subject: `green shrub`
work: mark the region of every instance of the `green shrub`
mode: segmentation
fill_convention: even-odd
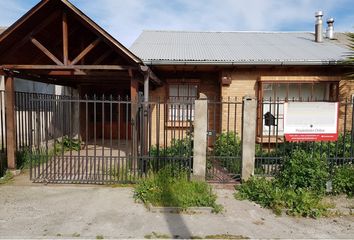
[[[192,143],[192,139],[187,137],[188,138],[180,139],[172,139],[170,145],[171,146],[164,147],[166,148],[162,147],[153,146],[150,148],[149,155],[153,157],[177,157],[175,156],[182,157],[190,157],[192,153],[193,148]]]
[[[284,163],[280,172],[277,178],[278,183],[283,187],[288,188],[295,189],[306,189],[320,193],[324,193],[325,191],[326,183],[329,177],[328,169],[328,165],[325,157],[320,155],[316,153],[308,153],[303,150],[295,150],[291,156],[286,157]]]
[[[333,177],[332,182],[333,189],[333,193],[336,194],[344,193],[348,195],[349,197],[353,197],[354,193],[354,166],[352,165],[345,165],[335,168]]]
[[[55,146],[55,150],[56,154],[60,154],[62,152],[71,151],[69,150],[75,151],[79,151],[81,148],[81,141],[77,139],[73,139],[66,136],[60,141],[56,141]]]
[[[146,167],[140,166],[146,171],[152,171],[156,172],[167,165],[172,163],[176,166],[182,167],[189,166],[192,155],[193,149],[193,140],[189,137],[181,139],[172,139],[170,145],[165,147],[157,146],[151,146],[149,153],[149,158],[146,163]]]
[[[264,207],[272,209],[277,214],[281,214],[282,209],[286,209],[286,211],[289,215],[309,217],[318,217],[322,215],[326,212],[326,207],[321,204],[321,196],[314,192],[306,189],[299,189],[285,188],[281,186],[274,180],[267,180],[263,178],[252,177],[246,182],[241,185],[236,187],[237,192],[235,193],[235,197],[242,200],[247,199],[257,203]]]
[[[54,154],[53,150],[49,150],[47,151],[46,149],[42,148],[38,150],[33,150],[32,152],[27,148],[21,150],[16,152],[16,156],[17,166],[18,169],[26,169],[30,167],[31,166],[37,166],[41,164],[46,163]]]
[[[221,165],[223,167],[227,169],[230,173],[234,173],[238,174],[241,173],[241,157],[240,159],[241,151],[241,142],[240,138],[236,133],[232,132],[226,132],[228,133],[223,133],[218,136],[215,142],[212,154],[211,155],[215,156],[215,157]]]
[[[237,134],[233,132],[229,132],[227,133],[223,133],[218,136],[215,142],[213,154],[214,154],[214,156],[226,157],[235,156],[239,156],[241,151],[241,141]]]
[[[146,204],[149,203],[155,206],[178,207],[185,209],[189,207],[212,207],[216,211],[220,211],[220,206],[216,202],[216,195],[212,193],[211,187],[206,182],[192,181],[188,181],[188,172],[185,170],[179,170],[174,166],[168,165],[155,174],[151,174],[148,178],[139,182],[134,191],[134,198],[141,201]]]

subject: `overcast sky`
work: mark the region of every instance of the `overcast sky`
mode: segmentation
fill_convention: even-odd
[[[213,31],[314,31],[314,12],[321,9],[324,13],[324,18],[335,17],[335,31],[354,31],[354,0],[70,0],[75,5],[128,48],[144,29],[153,30],[180,30]],[[9,26],[40,0],[0,0],[0,26]]]

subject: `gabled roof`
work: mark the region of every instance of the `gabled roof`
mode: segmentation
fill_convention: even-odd
[[[342,45],[333,43],[337,40],[331,40],[325,39],[323,43],[318,43],[314,41],[314,34],[309,32],[202,32],[180,31],[144,31],[133,44],[130,50],[138,56],[147,64],[157,65],[184,64],[215,64],[226,65],[230,64],[237,65],[241,64],[252,65],[315,65],[332,64],[344,59],[349,50]]]
[[[19,37],[22,37],[16,31],[19,29],[24,32],[29,32],[33,27],[29,21],[33,19],[33,22],[44,21],[51,16],[44,14],[55,13],[57,4],[63,4],[70,12],[78,17],[83,24],[89,27],[109,45],[117,52],[125,54],[131,61],[137,64],[142,64],[142,61],[128,49],[120,43],[92,20],[67,0],[42,0],[30,10],[11,26],[1,33],[0,38],[0,54],[10,45],[15,41],[20,41]]]

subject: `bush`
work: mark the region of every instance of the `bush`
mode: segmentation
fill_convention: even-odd
[[[144,172],[151,171],[157,172],[158,171],[165,166],[172,163],[176,166],[185,167],[190,166],[190,161],[192,156],[193,146],[193,140],[189,137],[182,139],[172,139],[170,146],[162,147],[155,146],[151,146],[149,153],[149,159],[144,162],[144,166],[140,166],[144,169]]]
[[[226,132],[228,133],[223,133],[218,136],[215,142],[215,143],[212,155],[219,161],[222,166],[223,167],[227,169],[230,173],[237,173],[235,174],[241,173],[241,162],[240,158],[241,152],[241,141],[239,137],[236,133],[232,132]]]
[[[308,217],[318,217],[322,215],[326,212],[326,207],[321,202],[321,197],[315,192],[305,189],[298,189],[286,188],[279,186],[277,182],[273,180],[267,180],[263,178],[252,177],[251,179],[236,188],[239,191],[235,193],[235,197],[242,200],[247,199],[257,203],[264,207],[272,209],[277,215],[281,214],[282,209],[286,209],[286,212],[290,215]]]
[[[66,136],[60,141],[56,141],[55,146],[55,150],[56,154],[60,154],[62,151],[64,152],[72,150],[73,151],[79,151],[81,147],[81,141],[77,139],[72,139]]]
[[[295,150],[291,156],[286,157],[284,163],[277,179],[278,182],[282,187],[294,189],[306,189],[320,193],[324,193],[325,191],[326,183],[328,180],[329,175],[328,170],[328,165],[325,157],[315,153],[314,154],[305,152],[304,150]]]
[[[329,177],[327,160],[323,155],[321,156],[317,153],[308,153],[303,150],[295,149],[291,155],[286,156],[284,163],[279,174],[274,179],[270,180],[254,177],[237,188],[236,198],[243,199],[247,199],[256,202],[262,206],[273,209],[275,213],[280,214],[282,209],[286,209],[288,214],[298,216],[318,217],[326,212],[326,207],[321,204],[322,197],[325,192],[326,183]]]
[[[153,157],[190,157],[192,153],[193,148],[192,143],[192,139],[188,138],[180,139],[172,139],[170,145],[171,146],[164,147],[166,148],[162,147],[153,146],[150,148],[149,155]]]
[[[241,151],[241,141],[237,134],[233,132],[229,132],[227,133],[223,133],[218,136],[215,142],[214,148],[214,152],[213,152],[215,156],[227,157],[232,156],[239,156]]]
[[[188,179],[188,172],[185,170],[176,170],[176,167],[170,165],[165,167],[155,174],[151,174],[148,178],[139,182],[134,191],[134,198],[141,201],[146,204],[149,203],[155,206],[178,207],[185,209],[189,207],[211,207],[216,211],[220,211],[220,205],[216,204],[216,195],[212,193],[211,187],[206,182],[190,181]]]
[[[18,169],[27,169],[31,167],[37,166],[41,164],[45,163],[54,156],[54,152],[53,150],[49,150],[47,151],[46,149],[42,148],[38,150],[34,150],[31,152],[29,148],[25,148],[21,150],[16,152],[16,156],[17,166]]]
[[[349,197],[354,197],[354,166],[352,165],[345,165],[335,168],[333,177],[332,181],[333,191],[334,194],[346,193]]]

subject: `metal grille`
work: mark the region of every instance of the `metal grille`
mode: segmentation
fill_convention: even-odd
[[[195,104],[189,102],[182,102],[154,101],[148,102],[132,101],[126,98],[107,96],[96,97],[89,98],[57,97],[50,96],[31,97],[28,105],[22,105],[24,112],[19,115],[20,122],[28,127],[22,132],[21,124],[17,127],[26,137],[18,140],[21,147],[21,155],[20,159],[29,160],[30,176],[34,182],[79,183],[92,183],[99,184],[125,182],[134,182],[168,165],[186,169],[191,172],[192,163],[193,125],[189,120],[180,118],[172,119],[168,116],[172,103],[177,112],[182,108],[185,114],[191,114]],[[28,121],[21,115],[28,116]]]
[[[226,183],[234,182],[239,180],[241,175],[241,137],[242,115],[242,101],[240,101],[236,98],[228,98],[221,101],[217,100],[208,100],[208,138],[207,161],[207,180],[211,182]]]

